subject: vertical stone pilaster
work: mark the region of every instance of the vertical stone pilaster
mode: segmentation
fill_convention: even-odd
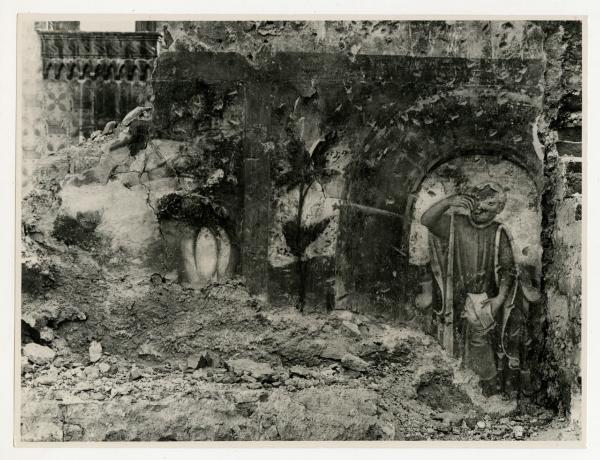
[[[271,189],[270,166],[270,157],[268,148],[266,144],[271,113],[269,87],[263,84],[253,84],[245,88],[246,109],[244,123],[245,127],[244,188],[244,216],[242,234],[243,243],[242,248],[242,272],[246,279],[249,289],[252,293],[266,295],[268,291],[268,261]]]

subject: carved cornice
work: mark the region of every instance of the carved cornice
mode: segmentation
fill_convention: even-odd
[[[160,34],[152,32],[74,32],[38,31],[41,41],[42,49],[43,75],[45,79],[67,79],[137,80],[144,81],[149,77],[154,61],[157,56],[157,45]]]

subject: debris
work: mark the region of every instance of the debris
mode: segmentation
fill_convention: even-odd
[[[98,378],[100,373],[99,369],[97,367],[93,366],[89,366],[84,369],[83,374],[86,378],[90,380],[94,380]]]
[[[341,320],[345,320],[350,321],[354,316],[354,315],[351,311],[345,310],[335,310],[331,312],[332,316],[336,317]]]
[[[58,369],[52,366],[46,373],[40,376],[36,379],[36,382],[41,385],[52,385],[57,382],[58,378]]]
[[[195,356],[189,356],[187,359],[187,369],[191,369],[195,370],[199,368],[199,358]]]
[[[80,381],[75,387],[75,391],[77,392],[88,391],[93,390],[94,386],[91,382],[87,381]]]
[[[26,356],[22,356],[21,359],[21,374],[25,374],[32,371],[33,369],[30,363],[28,358]]]
[[[516,439],[520,439],[523,438],[524,434],[524,430],[523,426],[519,425],[513,427],[513,435]]]
[[[483,421],[481,420],[477,422],[477,427],[480,429],[485,429],[486,427],[486,423]]]
[[[47,327],[43,327],[40,331],[40,339],[47,342],[52,342],[54,339],[54,332],[51,328]]]
[[[117,125],[117,122],[115,121],[109,121],[105,126],[102,132],[103,136],[104,135],[112,134]]]
[[[292,366],[290,369],[290,373],[291,375],[295,375],[306,378],[312,377],[313,373],[307,369],[300,366]]]
[[[325,349],[319,354],[323,358],[330,359],[338,361],[341,361],[346,353],[346,350],[339,344],[334,342],[326,345]]]
[[[153,109],[149,107],[145,107],[139,106],[129,112],[123,119],[121,123],[121,125],[126,126],[130,126],[131,122],[137,119],[144,113],[152,110]]]
[[[35,364],[45,364],[50,362],[56,357],[56,352],[50,348],[45,346],[39,345],[34,343],[30,343],[24,346],[23,353],[29,360],[29,361]]]
[[[356,336],[361,336],[361,333],[359,328],[356,324],[346,320],[345,319],[342,323],[343,327],[352,334]]]
[[[102,373],[107,373],[110,371],[111,367],[108,363],[99,363],[98,366],[99,371]]]
[[[395,428],[393,424],[389,423],[378,422],[370,426],[368,430],[367,435],[370,439],[375,440],[393,440],[395,436]]]
[[[96,130],[92,132],[90,136],[90,140],[94,140],[100,136],[101,134],[102,136],[102,131],[100,130]]]
[[[274,371],[268,363],[260,363],[247,359],[238,359],[226,361],[226,368],[238,375],[242,376],[245,372],[260,381],[264,381],[272,378]]]
[[[133,381],[133,380],[137,380],[141,378],[142,376],[140,369],[134,366],[134,367],[131,368],[129,375],[129,379]]]
[[[348,353],[343,356],[341,361],[343,366],[348,369],[360,372],[364,372],[368,368],[369,364],[362,359],[352,354]]]
[[[158,350],[154,344],[150,343],[145,343],[139,347],[137,355],[141,357],[151,358],[155,358],[157,359],[162,357],[162,353]]]
[[[444,423],[448,425],[457,426],[461,425],[465,417],[462,415],[451,412],[444,411],[434,416],[435,419],[440,420]]]
[[[196,379],[206,379],[208,378],[208,374],[206,370],[204,369],[197,369],[192,373],[192,377]]]
[[[94,340],[90,343],[89,350],[89,358],[90,362],[94,363],[98,361],[99,361],[102,356],[102,348],[101,343]]]

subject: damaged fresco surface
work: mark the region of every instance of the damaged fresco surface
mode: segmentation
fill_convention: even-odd
[[[92,34],[75,30],[28,30],[32,81],[24,92],[22,203],[21,282],[22,379],[21,438],[25,441],[240,440],[494,440],[577,439],[580,434],[581,271],[582,169],[581,146],[581,22],[545,21],[139,22],[129,35]],[[535,363],[531,388],[516,395],[483,395],[478,376],[445,350],[429,330],[435,301],[427,229],[421,223],[424,212],[443,198],[490,179],[502,185],[507,202],[497,219],[513,233],[515,262],[535,292],[526,317]],[[87,109],[57,116],[56,88],[63,88],[66,101],[85,94],[85,84],[94,86]],[[34,131],[32,118],[70,125],[57,143]],[[90,46],[106,54],[89,75]]]

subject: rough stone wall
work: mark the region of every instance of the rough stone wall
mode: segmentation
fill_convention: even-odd
[[[578,424],[581,414],[581,345],[582,323],[581,309],[582,271],[582,166],[582,29],[580,23],[561,23],[551,22],[544,25],[546,58],[544,116],[540,121],[540,131],[545,150],[545,174],[546,186],[543,198],[543,233],[544,257],[543,278],[547,300],[546,348],[542,357],[545,361],[547,389],[547,394],[552,401],[566,411],[570,411],[573,421]]]
[[[526,59],[539,57],[542,52],[541,43],[541,30],[535,23],[527,21],[282,21],[224,22],[177,21],[159,21],[141,25],[140,30],[153,30],[163,34],[163,51],[170,51],[181,47],[191,51],[236,52],[254,62],[278,52],[317,52],[334,53],[353,59],[357,54],[378,55],[392,55],[434,57],[459,57],[471,59],[481,58],[502,59],[515,58]]]

